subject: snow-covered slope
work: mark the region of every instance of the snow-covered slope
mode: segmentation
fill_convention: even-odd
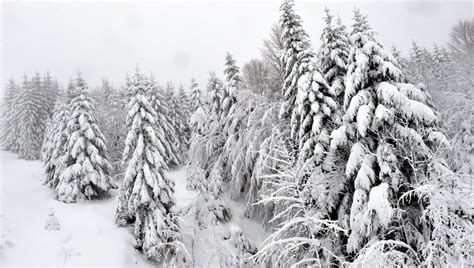
[[[65,204],[55,200],[52,191],[41,184],[43,177],[43,167],[41,162],[18,160],[13,153],[0,152],[2,190],[1,200],[2,240],[7,241],[6,248],[1,250],[0,264],[7,265],[52,265],[56,266],[81,265],[131,265],[136,263],[151,266],[128,244],[131,237],[127,229],[119,228],[114,224],[115,198],[105,200],[85,202],[74,204]],[[58,231],[44,230],[50,209],[53,209],[61,227]]]
[[[73,265],[85,266],[85,265],[122,267],[126,266],[151,267],[156,265],[147,260],[129,244],[132,239],[132,228],[119,228],[113,223],[116,204],[115,191],[111,191],[111,197],[105,200],[91,201],[69,204],[65,204],[55,200],[53,192],[41,184],[43,177],[43,166],[41,162],[19,160],[14,154],[0,151],[0,174],[1,178],[0,191],[0,267],[23,265],[50,265],[63,267]],[[257,245],[264,239],[266,234],[257,223],[240,217],[240,203],[231,203],[233,215],[232,222],[203,230],[198,230],[191,216],[184,216],[181,221],[184,242],[192,255],[197,266],[218,266],[226,254],[235,251],[230,242],[224,240],[232,230],[240,227],[246,236]],[[187,191],[185,187],[185,168],[170,171],[170,175],[176,182],[176,196],[178,207],[185,207],[194,201],[196,193]],[[45,230],[50,210],[53,210],[61,228],[56,231]]]

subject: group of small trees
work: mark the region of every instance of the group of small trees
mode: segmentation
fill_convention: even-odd
[[[214,73],[210,73],[207,88],[207,94],[208,98],[205,105],[197,109],[191,117],[190,124],[192,132],[189,154],[189,159],[187,188],[199,192],[199,198],[194,211],[200,225],[205,227],[209,223],[215,223],[229,220],[231,215],[223,193],[223,179],[229,177],[228,155],[231,149],[230,147],[225,148],[226,141],[233,138],[231,131],[225,122],[231,113],[241,110],[233,107],[237,100],[237,94],[242,85],[242,80],[238,66],[230,53],[226,54],[225,69],[224,73],[226,77],[225,82],[221,81]]]
[[[167,90],[160,89],[152,77],[145,77],[137,70],[133,77],[127,81],[125,89],[117,92],[104,80],[101,91],[92,92],[98,104],[103,106],[96,110],[89,95],[85,82],[80,77],[69,86],[68,95],[73,97],[67,105],[57,102],[52,124],[47,131],[49,139],[45,140],[44,147],[48,185],[56,190],[58,200],[65,202],[75,202],[82,199],[90,199],[104,196],[109,188],[116,187],[111,175],[113,168],[108,162],[106,140],[99,127],[105,129],[114,152],[123,148],[123,154],[118,171],[124,171],[118,176],[122,179],[119,191],[116,221],[119,225],[133,224],[135,229],[134,247],[144,253],[148,258],[167,263],[178,263],[186,261],[187,253],[180,241],[179,227],[174,209],[174,182],[167,176],[168,165],[179,165],[184,163],[187,143],[186,132],[186,119],[184,114],[173,114],[173,110],[185,110],[177,100],[179,96],[169,85]],[[110,113],[127,111],[125,122],[120,120],[122,114],[116,115]],[[123,106],[124,101],[128,101],[127,105]],[[99,113],[99,121],[95,115]],[[118,145],[123,141],[125,145]],[[129,133],[123,137],[124,132]]]
[[[181,263],[187,260],[187,253],[180,241],[179,227],[174,209],[174,183],[167,175],[168,165],[182,165],[186,162],[189,130],[188,124],[190,100],[183,88],[176,92],[170,83],[165,90],[159,87],[154,80],[143,76],[137,71],[132,79],[128,79],[125,88],[116,90],[105,79],[100,89],[90,91],[86,83],[79,74],[75,80],[71,80],[65,92],[60,91],[58,84],[48,75],[41,79],[38,73],[30,80],[25,76],[22,86],[18,87],[13,80],[9,81],[3,106],[2,122],[6,127],[2,132],[4,149],[17,153],[26,160],[42,159],[45,164],[45,184],[54,190],[59,201],[69,203],[100,198],[108,195],[108,189],[117,188],[111,174],[116,173],[122,180],[119,194],[116,220],[119,225],[134,223],[135,229],[134,247],[143,251],[148,258],[169,263]],[[108,146],[110,150],[114,167],[109,162]],[[193,95],[200,96],[198,87]],[[203,103],[200,101],[193,106],[199,107]],[[128,110],[128,115],[124,118],[124,112]],[[193,88],[197,87],[197,83],[193,83]]]
[[[2,149],[16,153],[23,159],[30,160],[39,159],[45,130],[47,124],[47,120],[51,117],[56,99],[59,93],[59,87],[57,82],[47,73],[43,78],[37,73],[29,79],[25,74],[20,86],[12,79],[9,80],[2,105]]]
[[[99,126],[105,137],[109,159],[109,160],[113,167],[113,174],[119,174],[122,172],[121,167],[121,162],[125,141],[125,110],[127,102],[127,95],[126,88],[115,88],[105,79],[103,79],[101,86],[95,90],[91,90],[90,95],[93,100],[94,100],[96,109],[96,114]]]
[[[282,98],[266,97],[264,93],[269,71],[261,62],[253,61],[244,67],[244,80],[230,55],[226,56],[225,84],[211,74],[208,87],[209,104],[193,114],[191,122],[192,130],[188,185],[201,193],[201,201],[196,203],[196,215],[202,222],[203,215],[214,214],[214,222],[227,220],[225,198],[244,199],[244,214],[260,221],[274,232],[263,242],[252,261],[269,265],[341,265],[351,263],[363,265],[441,265],[470,263],[473,259],[463,247],[472,248],[472,224],[466,216],[472,213],[468,200],[462,199],[464,175],[458,173],[446,155],[451,151],[450,137],[443,134],[446,129],[436,112],[436,100],[429,95],[430,85],[417,84],[420,76],[413,76],[422,71],[446,82],[445,75],[391,53],[378,43],[364,15],[355,9],[351,33],[326,10],[325,23],[319,53],[313,52],[309,38],[293,8],[293,1],[287,0],[282,4],[280,21],[282,48],[276,70],[282,70]],[[467,142],[470,136],[465,130],[457,139]],[[454,203],[448,200],[454,193],[459,195]],[[440,232],[447,231],[450,237],[439,238]],[[444,55],[432,56],[442,63]],[[419,71],[407,71],[414,64]],[[272,60],[272,53],[265,53],[267,59]]]
[[[418,46],[414,41],[408,58],[402,60],[404,64],[402,69],[406,70],[407,78],[418,83],[423,83],[429,90],[433,104],[439,115],[443,130],[451,140],[451,149],[447,158],[452,170],[472,174],[474,170],[474,163],[470,156],[474,151],[474,140],[472,136],[472,126],[474,122],[472,118],[474,103],[474,97],[472,89],[474,85],[474,81],[472,77],[473,48],[474,20],[459,21],[453,28],[447,48],[435,44],[431,50]]]

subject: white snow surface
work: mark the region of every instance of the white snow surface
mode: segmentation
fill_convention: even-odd
[[[19,160],[15,154],[0,151],[0,267],[27,266],[45,266],[66,267],[71,266],[149,267],[156,267],[156,263],[150,262],[132,247],[133,227],[126,228],[115,226],[114,219],[116,204],[116,192],[112,189],[110,198],[103,200],[86,201],[72,204],[66,204],[55,200],[53,191],[42,184],[44,177],[42,162]],[[196,222],[189,216],[184,216],[180,222],[184,242],[189,252],[193,256],[195,266],[219,267],[219,255],[237,251],[228,240],[224,240],[234,226],[240,227],[246,236],[257,246],[269,235],[256,223],[240,216],[242,207],[240,202],[230,202],[233,217],[231,222],[200,230],[196,227]],[[176,197],[178,209],[185,207],[193,203],[197,193],[186,190],[185,168],[179,168],[170,172],[169,176],[176,181]],[[61,227],[57,230],[45,230],[45,225],[52,208]]]

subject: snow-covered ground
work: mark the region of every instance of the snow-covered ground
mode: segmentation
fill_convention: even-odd
[[[129,266],[150,267],[156,265],[143,258],[141,254],[135,251],[130,244],[132,237],[132,228],[118,228],[114,223],[114,217],[116,201],[115,191],[111,191],[111,197],[105,200],[90,201],[73,204],[65,204],[55,200],[53,192],[41,184],[43,177],[43,166],[41,162],[20,160],[13,154],[0,151],[0,174],[1,178],[0,191],[0,267],[23,265],[44,265],[62,267],[73,265],[86,266],[109,266],[118,267]],[[267,235],[256,222],[240,217],[240,204],[231,202],[233,217],[231,222],[202,230],[196,229],[194,220],[189,216],[185,216],[182,220],[183,241],[192,255],[197,266],[217,266],[220,261],[219,256],[227,251],[232,251],[232,245],[221,239],[238,225],[257,246]],[[170,176],[176,181],[176,196],[178,207],[184,207],[192,203],[197,193],[187,191],[185,187],[185,169],[181,168],[170,172]],[[61,228],[57,231],[44,229],[51,209],[53,210]]]

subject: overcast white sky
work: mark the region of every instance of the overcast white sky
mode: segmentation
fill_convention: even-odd
[[[117,86],[123,83],[126,73],[132,72],[137,64],[146,72],[153,72],[159,82],[173,81],[175,85],[183,83],[187,89],[193,76],[204,86],[210,69],[222,74],[225,51],[229,51],[234,55],[239,65],[259,55],[259,49],[272,24],[278,21],[280,1],[177,2],[110,2],[36,3],[17,1],[2,2],[1,21],[1,37],[2,89],[10,76],[19,81],[24,71],[28,74],[49,70],[63,85],[79,71],[92,87],[98,84],[104,76]],[[447,41],[450,27],[460,19],[474,17],[474,1],[373,1],[367,2],[343,1],[323,1],[305,2],[296,0],[296,11],[303,18],[305,28],[311,37],[314,47],[319,47],[319,38],[323,25],[323,9],[327,5],[334,14],[339,14],[345,23],[349,24],[355,6],[368,16],[369,22],[378,35],[378,41],[387,46],[395,44],[406,54],[412,41],[416,40],[419,44],[431,47],[434,42],[441,43]]]

